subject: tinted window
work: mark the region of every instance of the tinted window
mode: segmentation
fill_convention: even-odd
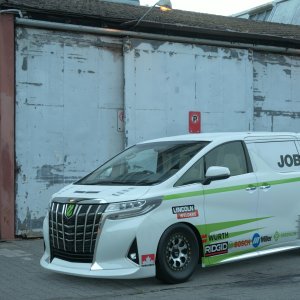
[[[172,176],[179,170],[196,154],[204,147],[208,144],[208,142],[180,141],[177,142],[171,141],[169,142],[160,142],[140,144],[134,146],[121,153],[84,178],[77,182],[77,184],[90,185],[150,185],[162,182]]]
[[[229,168],[232,177],[233,176],[244,174],[248,173],[247,168],[247,163],[243,146],[241,142],[237,141],[228,143],[218,146],[212,150],[202,158],[195,163],[176,183],[174,186],[180,186],[195,183],[199,183],[204,179],[204,175],[210,166],[221,166]]]
[[[198,183],[202,181],[204,177],[204,159],[202,158],[196,162],[182,177],[178,180],[174,186],[180,186],[189,184]]]
[[[221,166],[229,168],[231,176],[241,175],[247,173],[247,164],[244,149],[242,143],[238,141],[232,142],[221,145],[210,151],[205,157],[205,167],[206,171],[210,166]]]

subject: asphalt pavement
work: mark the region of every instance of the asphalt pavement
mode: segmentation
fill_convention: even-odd
[[[212,300],[235,299],[300,299],[300,250],[282,253],[245,261],[203,269],[199,266],[192,278],[186,283],[175,285],[169,285],[163,284],[154,278],[135,280],[110,280],[83,278],[59,274],[45,270],[38,264],[43,251],[43,242],[41,238],[34,240],[18,240],[10,242],[0,242],[0,300],[23,299],[27,300],[42,299],[52,300],[61,299],[140,299],[207,299]]]

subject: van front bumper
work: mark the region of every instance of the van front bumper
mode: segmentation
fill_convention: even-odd
[[[146,267],[132,267],[124,266],[124,268],[114,269],[103,269],[97,262],[93,263],[77,263],[65,261],[57,258],[54,258],[51,263],[49,262],[50,258],[45,252],[40,261],[41,266],[49,270],[65,274],[78,276],[83,277],[100,278],[127,279],[133,279],[150,277],[155,276],[155,267],[153,266],[145,268]]]
[[[156,246],[152,244],[150,248],[143,246],[143,243],[139,243],[138,252],[140,264],[135,263],[128,258],[128,252],[134,240],[138,240],[140,224],[143,223],[145,216],[120,220],[112,220],[106,219],[98,234],[93,256],[92,262],[77,262],[65,260],[57,257],[51,257],[51,251],[49,231],[49,220],[47,215],[44,221],[43,231],[45,244],[45,251],[40,261],[41,266],[48,270],[71,275],[96,278],[104,278],[127,279],[153,277],[156,273],[155,265],[141,266],[141,254],[156,253]]]

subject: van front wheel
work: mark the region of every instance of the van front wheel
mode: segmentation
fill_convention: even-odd
[[[199,261],[199,247],[197,239],[192,229],[188,226],[184,224],[175,224],[167,229],[163,234],[160,240],[158,247],[156,265],[156,270],[157,278],[167,283],[180,283],[186,281],[193,273]]]

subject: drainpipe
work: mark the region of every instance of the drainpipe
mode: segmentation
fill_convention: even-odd
[[[300,49],[281,47],[273,46],[259,45],[247,43],[239,43],[222,41],[218,41],[206,39],[184,37],[139,32],[130,31],[114,29],[100,28],[86,26],[67,24],[27,19],[23,19],[17,18],[15,22],[19,25],[29,27],[46,29],[53,30],[69,31],[76,32],[81,32],[99,35],[105,35],[123,37],[127,37],[143,39],[158,40],[169,42],[173,42],[195,44],[225,47],[243,49],[250,49],[258,51],[270,52],[274,53],[289,54],[300,55]]]

